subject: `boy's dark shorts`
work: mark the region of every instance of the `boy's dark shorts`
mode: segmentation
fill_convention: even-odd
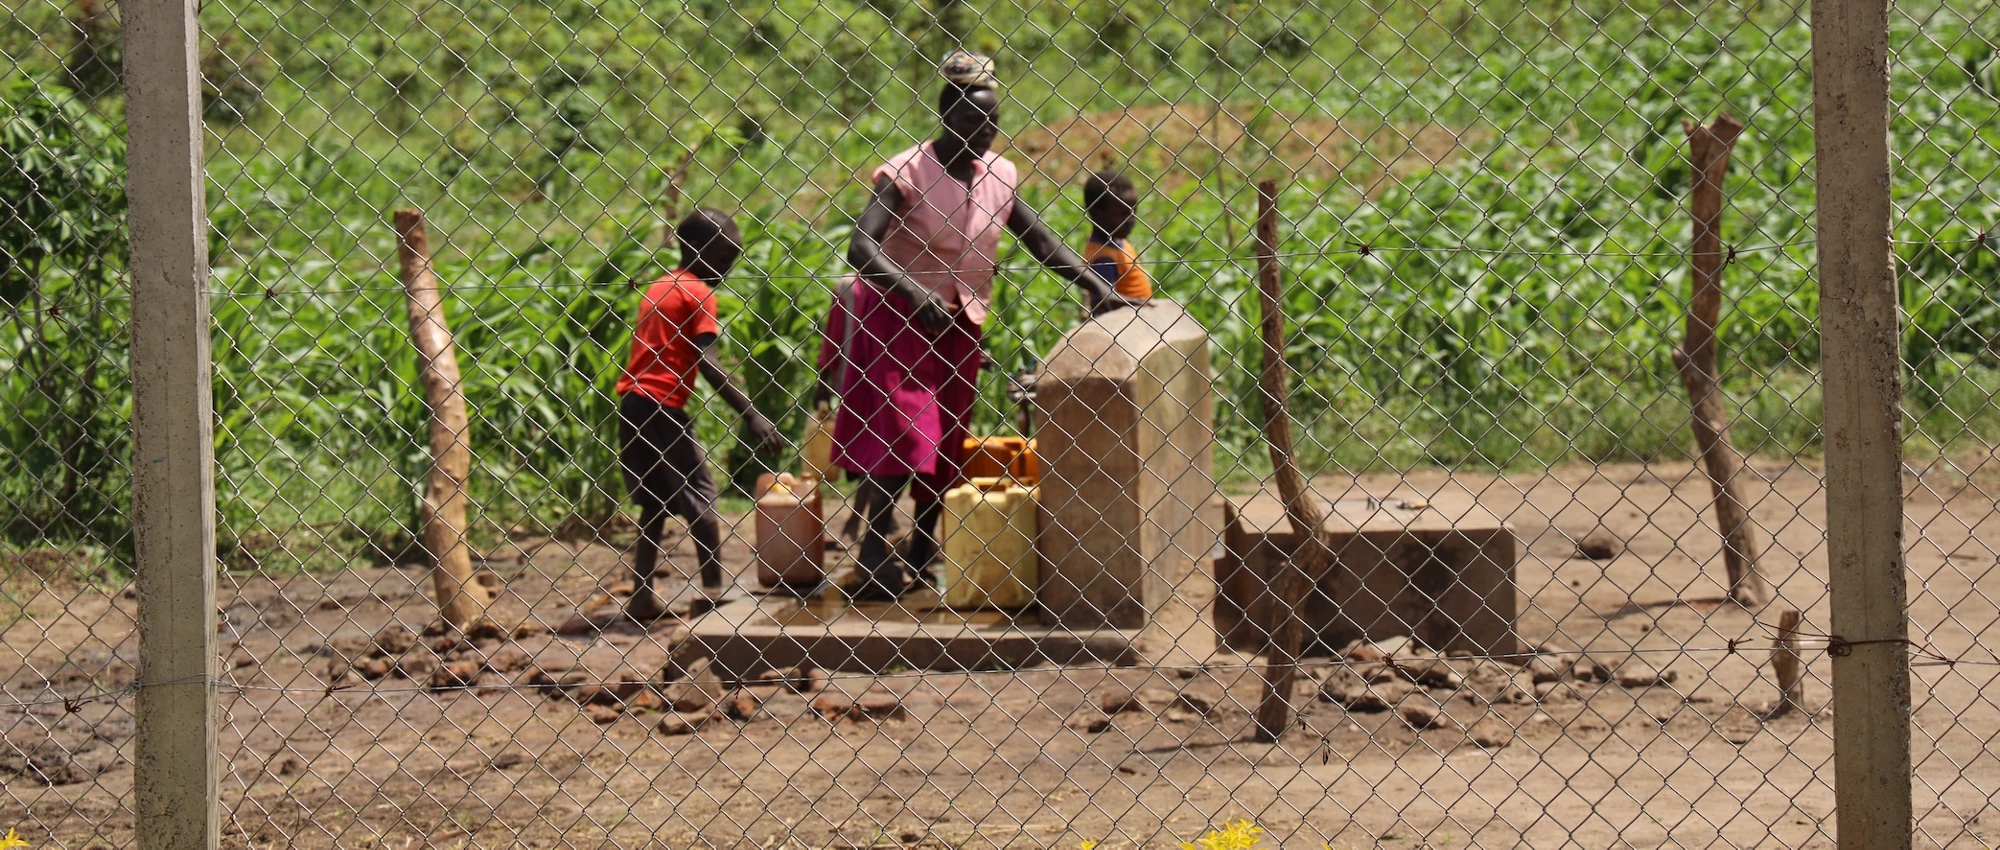
[[[719,493],[704,453],[694,434],[691,417],[682,409],[666,406],[639,392],[627,392],[620,399],[620,460],[630,497],[642,509],[661,507],[691,521],[711,510]]]

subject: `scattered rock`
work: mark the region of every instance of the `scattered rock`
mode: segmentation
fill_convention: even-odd
[[[1577,681],[1588,682],[1603,682],[1609,680],[1609,671],[1601,665],[1587,657],[1580,657],[1573,664],[1570,670],[1571,677]]]
[[[622,706],[642,692],[651,687],[643,674],[632,668],[622,668],[599,680],[586,670],[574,672],[565,677],[562,688],[569,698],[580,704],[590,704]]]
[[[810,704],[810,709],[828,722],[836,723],[848,717],[853,711],[853,702],[831,693],[819,695]]]
[[[1493,701],[1516,704],[1531,704],[1536,701],[1535,692],[1536,683],[1529,671],[1518,672],[1496,694]]]
[[[456,660],[439,665],[430,676],[429,686],[434,689],[445,689],[467,687],[475,685],[482,670],[481,662],[468,660]]]
[[[94,776],[95,772],[78,763],[73,753],[54,740],[45,739],[23,747],[0,739],[0,775],[10,775],[34,784],[51,786],[76,784],[87,781]]]
[[[1329,668],[1320,684],[1319,699],[1323,701],[1348,706],[1356,695],[1367,689],[1367,685],[1362,678],[1351,669],[1345,666]]]
[[[1388,662],[1398,674],[1412,682],[1427,686],[1454,689],[1464,688],[1465,680],[1444,658],[1432,656],[1427,657],[1393,658]]]
[[[885,689],[871,689],[856,699],[849,700],[835,693],[825,693],[811,701],[811,710],[830,722],[838,722],[842,720],[871,720],[880,721],[908,718],[908,712],[899,696]]]
[[[1183,691],[1176,694],[1170,708],[1182,710],[1205,717],[1214,714],[1218,707],[1216,703],[1207,697],[1197,694]]]
[[[1600,561],[1613,559],[1625,551],[1625,543],[1605,529],[1600,528],[1587,533],[1577,544],[1577,556],[1584,559]]]
[[[855,701],[852,713],[859,719],[872,719],[876,720],[903,719],[908,717],[908,713],[899,695],[885,690],[872,690],[863,694]]]
[[[1357,662],[1374,662],[1396,657],[1414,655],[1417,647],[1413,638],[1406,636],[1395,636],[1375,641],[1357,640],[1349,644],[1343,652],[1344,657]]]
[[[396,659],[396,672],[404,677],[413,681],[422,681],[428,678],[439,665],[439,660],[436,655],[427,651],[412,651]]]
[[[390,658],[382,657],[374,657],[355,662],[353,668],[357,674],[368,680],[376,680],[386,677],[395,667],[394,663]]]
[[[720,673],[713,670],[712,663],[709,658],[698,658],[683,667],[671,662],[662,672],[662,678],[671,677],[671,681],[664,689],[664,701],[677,712],[694,712],[703,710],[722,701],[728,692],[720,677]]]
[[[1378,661],[1366,662],[1358,662],[1352,665],[1352,671],[1364,681],[1372,683],[1392,681],[1400,678],[1395,667],[1387,659]]]
[[[623,608],[612,606],[607,608],[587,614],[580,613],[572,616],[556,627],[554,631],[557,635],[575,637],[595,634],[623,617]]]
[[[582,707],[582,714],[594,723],[601,725],[613,723],[622,716],[622,712],[618,707],[599,704],[589,704]]]
[[[1095,701],[1097,705],[1105,715],[1114,715],[1127,712],[1141,712],[1149,710],[1140,694],[1128,689],[1118,688],[1101,694]]]
[[[823,670],[808,666],[768,670],[759,676],[759,681],[784,687],[801,696],[809,697],[824,688],[829,680],[829,675]]]
[[[649,674],[639,672],[665,660],[665,651],[649,647],[640,647],[630,650],[599,641],[580,646],[560,640],[551,640],[534,651],[522,681],[529,685],[546,689],[580,704],[622,705],[652,684]]]
[[[543,623],[532,618],[517,626],[510,635],[517,640],[548,634],[551,630]]]
[[[1582,694],[1578,692],[1572,683],[1561,681],[1539,683],[1533,684],[1535,699],[1539,702],[1545,703],[1569,701],[1582,698]]]
[[[729,694],[723,701],[723,712],[732,719],[746,722],[753,719],[765,701],[761,695],[749,688],[739,688]]]
[[[1183,708],[1177,706],[1166,709],[1161,715],[1164,720],[1170,722],[1190,722],[1201,719],[1201,715]]]
[[[1397,716],[1411,729],[1419,731],[1431,729],[1449,729],[1456,728],[1456,724],[1449,715],[1444,713],[1426,700],[1407,700],[1396,709]]]
[[[1093,734],[1105,731],[1113,725],[1113,715],[1102,710],[1099,706],[1087,702],[1065,720],[1065,726],[1070,729]]]
[[[1614,682],[1621,687],[1631,689],[1644,688],[1673,682],[1678,676],[1674,671],[1661,671],[1636,656],[1622,661],[1611,673]]]
[[[1504,747],[1513,742],[1515,732],[1503,717],[1488,715],[1474,723],[1467,735],[1477,746],[1487,749],[1496,749]]]
[[[492,767],[503,770],[510,769],[532,762],[532,757],[524,751],[519,749],[507,749],[492,758],[490,763]]]
[[[671,736],[691,734],[718,718],[713,712],[671,712],[664,715],[656,726],[656,731],[663,735]]]
[[[1576,655],[1569,653],[1558,653],[1554,654],[1538,654],[1530,658],[1525,667],[1535,683],[1557,681],[1568,675],[1579,659]]]
[[[392,623],[377,633],[373,640],[376,654],[387,656],[399,656],[414,648],[419,641],[419,636],[400,624]]]
[[[509,631],[493,620],[482,617],[473,623],[461,633],[466,640],[477,642],[503,639],[509,635]]]
[[[507,644],[486,657],[486,667],[494,672],[504,674],[512,674],[526,668],[533,660],[529,651],[516,644]]]
[[[1349,711],[1364,713],[1375,713],[1392,710],[1402,703],[1416,691],[1413,685],[1402,681],[1385,682],[1368,684],[1354,692],[1347,694],[1340,704]]]
[[[663,697],[658,690],[652,687],[644,687],[626,701],[623,706],[627,712],[656,712],[665,711],[667,707]]]

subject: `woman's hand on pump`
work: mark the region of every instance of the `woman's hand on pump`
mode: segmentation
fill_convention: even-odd
[[[1096,316],[1103,315],[1114,310],[1128,308],[1137,309],[1145,306],[1150,302],[1146,299],[1129,297],[1113,291],[1106,295],[1093,299],[1091,306],[1091,315]]]

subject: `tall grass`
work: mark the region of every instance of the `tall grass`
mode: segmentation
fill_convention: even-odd
[[[1320,469],[1397,469],[1429,464],[1501,469],[1685,455],[1686,401],[1670,366],[1687,290],[1684,121],[1728,109],[1748,122],[1726,185],[1725,240],[1740,250],[1725,271],[1724,374],[1745,449],[1782,458],[1818,451],[1809,32],[1800,6],[1759,2],[1693,14],[1677,4],[1411,4],[1330,18],[1315,5],[976,4],[968,20],[935,21],[924,7],[887,2],[643,5],[569,1],[489,7],[225,1],[203,9],[233,111],[210,116],[219,492],[228,537],[329,540],[325,564],[393,549],[412,519],[425,442],[387,214],[400,205],[426,209],[466,374],[482,534],[610,518],[619,508],[611,392],[641,282],[671,265],[659,246],[674,171],[688,174],[678,202],[737,210],[751,249],[720,295],[728,359],[760,407],[797,433],[829,293],[844,273],[846,231],[865,194],[856,174],[934,129],[925,101],[938,27],[968,27],[964,39],[997,52],[1008,80],[1006,124],[1026,146],[1079,114],[1190,103],[1208,124],[1183,141],[1164,128],[1121,140],[1120,158],[1148,184],[1137,242],[1162,295],[1181,301],[1211,330],[1218,391],[1218,476],[1260,475],[1254,367],[1259,359],[1247,229],[1254,177],[1282,176],[1294,362],[1308,461]],[[1915,451],[1950,451],[1999,439],[1995,246],[1975,238],[1992,226],[1997,147],[1993,49],[2000,12],[1954,2],[1902,9],[1896,25],[1898,231]],[[986,348],[1008,370],[1044,351],[1081,317],[1073,291],[1009,252]],[[736,481],[785,458],[751,456],[726,410],[702,392],[695,403],[703,440]],[[1085,233],[1073,192],[1059,169],[1030,173],[1023,192],[1060,233]],[[998,377],[988,380],[981,428],[1011,422]]]

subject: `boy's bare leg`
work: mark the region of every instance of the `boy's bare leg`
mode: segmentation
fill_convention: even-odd
[[[661,555],[661,538],[667,513],[665,506],[647,506],[642,509],[638,540],[636,544],[633,569],[635,586],[626,606],[626,613],[636,620],[647,621],[659,618],[667,613],[667,605],[654,588],[653,580]]]
[[[712,507],[702,511],[690,525],[690,535],[693,539],[697,552],[701,585],[713,595],[724,589],[724,576],[719,554],[721,543],[720,521]]]

